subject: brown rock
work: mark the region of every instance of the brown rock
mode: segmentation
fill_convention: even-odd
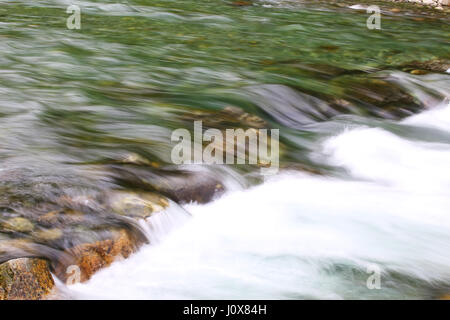
[[[39,300],[44,299],[50,293],[54,286],[54,281],[51,274],[46,260],[35,258],[20,258],[16,259],[10,260],[0,265],[0,300]]]
[[[165,179],[161,179],[161,183],[157,186],[157,190],[168,197],[179,203],[188,203],[192,201],[199,203],[206,203],[212,200],[216,196],[222,194],[225,190],[225,188],[218,179],[207,174],[198,173],[196,174],[192,173],[192,174],[187,173],[185,177],[180,176],[178,177],[166,177]]]
[[[180,117],[180,120],[197,121],[201,120],[204,127],[208,127],[220,129],[224,129],[236,127],[249,128],[249,127],[260,128],[266,128],[268,125],[266,121],[257,115],[246,112],[240,107],[229,105],[218,111],[195,110],[188,113],[184,112]]]
[[[57,222],[59,212],[58,210],[54,210],[40,216],[37,221],[40,223],[51,224],[53,224]]]
[[[434,59],[436,60],[420,61],[413,61],[406,64],[402,66],[404,69],[413,71],[416,70],[422,70],[439,73],[445,73],[450,67],[450,62],[449,60],[439,59]]]
[[[234,6],[251,6],[252,4],[252,2],[248,1],[233,1],[231,4]]]
[[[84,215],[82,212],[70,209],[59,209],[61,210],[56,210],[48,212],[38,218],[37,221],[40,224],[49,227],[54,227],[56,226],[63,227],[70,224],[77,224],[82,223],[84,219]]]
[[[135,252],[139,244],[132,238],[128,232],[124,230],[120,230],[110,239],[95,242],[95,243],[82,244],[69,249],[65,252],[69,258],[61,260],[55,268],[56,275],[61,279],[66,282],[71,274],[69,271],[71,266],[77,266],[80,272],[79,279],[82,282],[89,280],[93,274],[103,268],[108,266],[117,259],[129,257],[133,252]]]
[[[359,106],[355,109],[349,108],[350,112],[377,117],[395,119],[400,119],[424,109],[424,105],[402,87],[393,82],[375,78],[369,78],[363,76],[359,77],[341,77],[335,81],[338,87],[343,89],[343,94],[340,95],[356,106]],[[362,109],[361,105],[365,105]]]
[[[200,203],[207,203],[215,197],[222,193],[226,189],[223,187],[217,190],[216,185],[221,184],[219,178],[208,172],[193,172],[180,170],[176,171],[163,170],[157,171],[150,171],[145,167],[115,166],[109,168],[113,173],[118,184],[126,185],[129,188],[149,190],[155,193],[160,194],[178,203],[188,203],[192,201]],[[164,208],[168,202],[163,198],[163,202],[159,201],[161,206]]]
[[[34,233],[33,234],[34,237],[40,240],[51,241],[56,240],[62,237],[64,235],[63,234],[62,230],[55,228],[51,228],[53,229],[43,229],[38,231]]]
[[[319,46],[319,48],[327,51],[334,52],[332,51],[336,51],[340,48],[338,46],[332,45],[321,45],[323,46]]]

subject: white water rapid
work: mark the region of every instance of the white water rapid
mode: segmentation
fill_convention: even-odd
[[[192,216],[177,207],[153,217],[149,223],[152,245],[147,245],[127,260],[118,262],[96,274],[89,282],[65,288],[74,298],[149,299],[307,299],[431,298],[450,288],[450,105],[445,105],[408,118],[397,125],[433,133],[433,138],[407,138],[378,127],[353,127],[323,141],[320,152],[329,164],[344,168],[349,174],[343,177],[313,176],[296,172],[284,172],[260,185],[247,190],[230,192],[214,202],[204,205],[191,204],[184,207]],[[380,271],[380,289],[368,289],[366,280],[374,273],[373,269]]]

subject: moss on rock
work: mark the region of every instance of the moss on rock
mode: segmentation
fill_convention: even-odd
[[[40,300],[45,298],[50,293],[54,286],[54,281],[50,272],[47,260],[35,258],[19,258],[17,259],[10,260],[0,265],[0,300]]]

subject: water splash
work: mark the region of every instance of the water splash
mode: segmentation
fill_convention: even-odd
[[[246,191],[232,192],[212,203],[205,205],[189,205],[184,208],[193,215],[156,245],[147,246],[127,261],[120,262],[94,276],[90,282],[70,288],[77,298],[197,299],[352,298],[429,298],[450,287],[450,229],[449,200],[450,178],[446,170],[450,156],[450,145],[440,146],[414,141],[410,141],[378,128],[358,128],[349,130],[327,140],[323,145],[330,162],[347,168],[355,179],[317,177],[290,172],[276,177],[262,185]],[[425,126],[447,114],[450,106],[405,120]],[[381,273],[381,290],[369,290],[365,284],[369,275],[366,268],[374,264],[379,265]]]

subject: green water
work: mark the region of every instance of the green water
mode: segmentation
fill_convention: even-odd
[[[93,161],[115,156],[122,151],[138,152],[159,162],[167,162],[165,129],[192,126],[189,116],[194,111],[215,113],[228,105],[238,106],[271,121],[270,117],[254,104],[246,88],[266,84],[279,84],[326,99],[352,97],[351,86],[371,79],[369,72],[387,69],[400,69],[406,63],[416,60],[424,61],[449,57],[450,26],[447,13],[420,19],[420,12],[386,13],[382,19],[382,30],[368,30],[365,25],[368,16],[365,12],[319,4],[301,4],[294,1],[275,3],[270,7],[263,7],[264,2],[255,2],[253,6],[234,6],[228,1],[135,1],[79,2],[81,10],[81,30],[67,30],[66,25],[66,3],[57,1],[3,1],[0,10],[1,68],[0,81],[2,95],[0,100],[2,147],[1,156],[10,160],[17,157],[35,162],[51,160],[59,168],[64,167],[63,161]],[[370,112],[361,108],[360,113]]]

